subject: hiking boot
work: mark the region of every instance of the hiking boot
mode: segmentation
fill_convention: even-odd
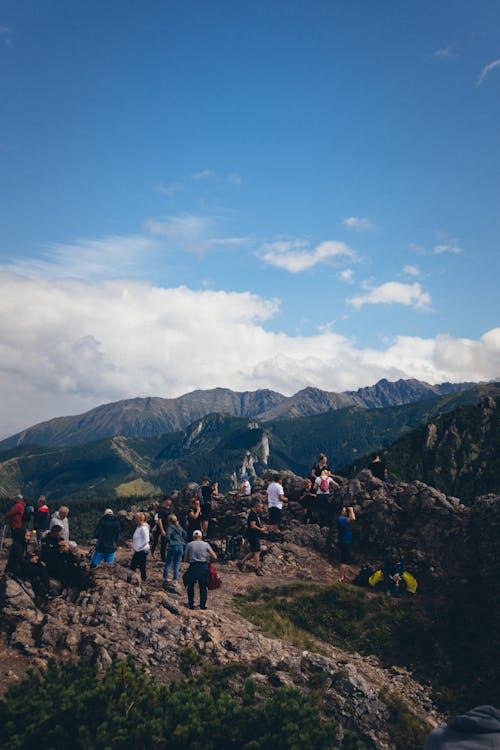
[[[260,569],[255,569],[255,574],[258,576],[264,576],[264,575],[263,571],[259,568]]]

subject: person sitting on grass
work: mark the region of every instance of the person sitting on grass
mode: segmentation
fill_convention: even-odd
[[[403,575],[405,571],[404,560],[401,554],[396,550],[392,550],[390,554],[385,558],[382,569],[384,580],[386,587],[386,593],[391,596],[400,597],[403,593],[405,589],[405,585]]]
[[[240,571],[243,571],[245,564],[253,558],[254,571],[257,576],[262,576],[263,573],[260,567],[260,537],[266,530],[266,526],[263,525],[260,518],[263,508],[263,503],[257,499],[248,515],[247,522],[247,540],[249,544],[250,550],[237,565]]]

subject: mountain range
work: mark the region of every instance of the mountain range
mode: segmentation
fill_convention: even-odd
[[[435,486],[443,488],[452,469],[457,477],[452,493],[472,499],[475,491],[474,472],[462,472],[463,461],[475,466],[474,455],[484,456],[488,468],[482,470],[479,486],[482,493],[496,489],[498,457],[492,442],[496,427],[491,426],[468,438],[472,425],[484,423],[484,401],[489,398],[495,403],[500,397],[500,383],[491,383],[441,396],[396,406],[371,408],[351,406],[303,417],[266,419],[211,413],[193,421],[186,428],[151,437],[129,437],[117,434],[80,445],[55,446],[26,444],[16,445],[0,453],[0,496],[8,496],[20,491],[29,496],[43,493],[53,497],[89,497],[143,494],[158,494],[201,479],[204,475],[219,481],[222,491],[235,486],[243,472],[259,477],[267,468],[288,469],[307,477],[320,451],[327,453],[331,467],[336,470],[349,465],[356,471],[368,465],[370,452],[386,449],[390,473],[406,481],[424,476],[419,470],[418,457],[422,455],[428,430],[434,435],[432,424],[443,425],[443,430],[437,430],[434,444],[435,466],[432,476]],[[439,448],[453,430],[459,431],[459,443],[469,446],[467,450],[454,452],[453,457],[457,470]],[[447,427],[446,417],[470,406],[470,411],[453,426]],[[498,410],[492,410],[490,420],[498,419]],[[399,447],[393,454],[391,446],[400,439]],[[417,459],[412,463],[408,455],[412,451]]]
[[[393,383],[383,379],[373,386],[343,393],[326,392],[316,388],[308,387],[289,397],[270,390],[238,392],[223,388],[207,390],[197,390],[174,399],[155,397],[129,399],[99,406],[81,415],[59,417],[37,424],[1,441],[0,452],[17,446],[32,444],[61,448],[119,435],[124,437],[149,438],[185,429],[193,422],[211,413],[219,413],[235,417],[252,418],[265,422],[279,418],[293,418],[317,415],[351,406],[369,409],[400,405],[464,391],[478,385],[473,383],[431,385],[417,380],[399,380]]]

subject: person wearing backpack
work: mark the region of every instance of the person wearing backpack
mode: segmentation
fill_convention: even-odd
[[[328,469],[323,469],[320,476],[316,477],[315,484],[318,513],[318,521],[320,526],[326,526],[328,522],[330,493],[331,488],[340,488],[340,485],[332,478]]]

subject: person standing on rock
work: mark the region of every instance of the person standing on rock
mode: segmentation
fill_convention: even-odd
[[[64,540],[65,542],[69,542],[70,535],[69,534],[69,524],[68,520],[69,510],[67,506],[61,506],[53,515],[50,522],[50,530],[55,526],[60,526],[62,530],[61,533],[60,538]]]
[[[378,453],[372,460],[369,467],[371,472],[373,476],[383,481],[387,481],[387,469],[384,461],[381,459]]]
[[[162,578],[167,581],[171,565],[173,565],[173,580],[177,583],[179,572],[180,562],[181,562],[186,540],[186,532],[181,526],[175,514],[171,514],[168,518],[168,524],[166,532],[166,538],[168,545],[166,561]]]
[[[340,553],[339,583],[350,583],[346,577],[346,568],[351,562],[352,534],[351,524],[356,520],[354,510],[352,506],[344,506],[341,510],[340,515],[337,519],[338,541]]]
[[[209,571],[208,566],[211,559],[216,560],[217,556],[209,544],[202,540],[202,532],[196,529],[193,534],[193,540],[187,544],[184,559],[190,565],[184,576],[184,582],[187,588],[188,600],[188,605],[190,609],[194,609],[194,589],[196,581],[198,582],[200,594],[200,610],[206,610],[208,591]]]
[[[24,541],[25,531],[23,519],[26,508],[26,505],[22,495],[18,494],[16,496],[13,504],[6,514],[5,519],[11,530],[11,534],[13,541],[17,540],[21,543]]]
[[[317,499],[316,494],[312,487],[312,481],[307,477],[304,481],[304,487],[299,499],[299,501],[304,510],[304,522],[307,524],[318,522],[317,503]]]
[[[121,531],[121,526],[119,518],[114,515],[113,510],[107,507],[94,532],[94,537],[96,540],[95,549],[91,561],[91,568],[95,568],[102,562],[113,563]]]
[[[314,488],[315,486],[318,514],[318,519],[320,526],[327,526],[330,519],[330,492],[331,488],[340,488],[340,485],[331,477],[328,469],[323,469],[320,476],[316,478]]]
[[[330,471],[328,465],[328,458],[324,453],[320,453],[319,459],[317,463],[313,467],[311,471],[311,478],[314,483],[318,477],[321,477],[323,470],[327,470],[330,475]]]
[[[278,532],[281,525],[283,504],[288,502],[288,498],[284,494],[284,489],[281,483],[281,477],[276,473],[268,486],[266,491],[268,500],[269,520],[269,531],[274,532]]]
[[[196,497],[191,501],[191,505],[188,512],[187,525],[187,539],[192,539],[195,530],[201,530],[201,525],[202,521],[201,516],[201,504],[199,499]]]
[[[38,544],[41,545],[42,539],[49,529],[50,523],[50,511],[46,503],[46,497],[43,495],[39,497],[37,504],[37,508],[35,512],[34,525],[37,535]]]
[[[260,541],[260,536],[266,531],[266,527],[261,523],[261,517],[263,506],[262,501],[256,500],[248,515],[247,522],[247,540],[249,544],[250,550],[237,565],[240,571],[243,571],[245,564],[253,558],[254,571],[257,576],[262,576],[263,573],[260,567],[260,552],[261,548]]]
[[[150,528],[145,519],[145,513],[139,512],[134,515],[134,521],[136,525],[132,540],[133,554],[132,560],[130,566],[131,570],[135,571],[138,567],[140,570],[142,582],[147,579],[146,571],[147,556],[150,549],[149,541],[150,535]]]
[[[163,500],[161,505],[158,511],[155,530],[156,532],[156,536],[151,546],[151,552],[154,553],[158,539],[160,540],[160,556],[163,563],[166,559],[167,536],[168,520],[169,516],[174,513],[172,497],[168,495]]]
[[[199,489],[199,496],[201,507],[201,529],[203,533],[203,536],[207,536],[208,529],[212,514],[212,502],[213,490],[210,485],[210,481],[208,477],[204,477],[201,485]]]

